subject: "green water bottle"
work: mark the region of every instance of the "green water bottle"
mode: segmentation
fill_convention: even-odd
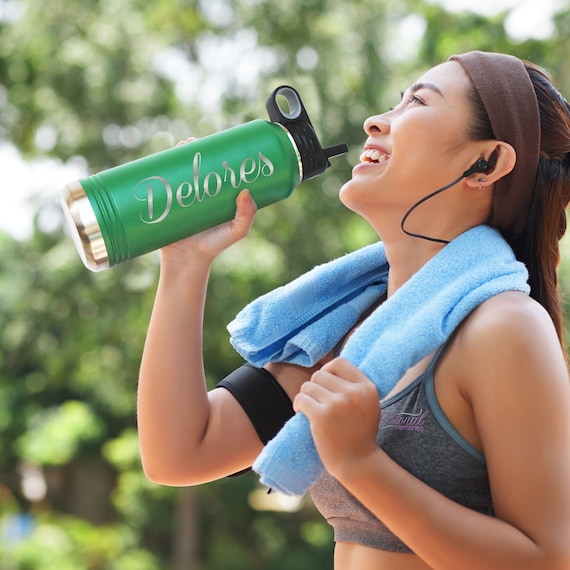
[[[96,272],[113,266],[232,219],[235,213],[235,200],[241,190],[248,189],[260,208],[287,198],[298,184],[323,173],[330,164],[329,159],[349,152],[345,144],[322,148],[297,91],[288,86],[280,86],[267,98],[266,106],[270,121],[257,120],[154,154],[65,185],[62,197],[63,207],[67,222],[80,256],[87,268]]]

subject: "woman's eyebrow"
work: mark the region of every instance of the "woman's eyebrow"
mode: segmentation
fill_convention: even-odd
[[[431,83],[416,83],[411,86],[408,90],[411,94],[413,94],[422,89],[428,89],[436,93],[445,99],[443,92],[435,84]],[[403,97],[405,93],[402,93],[402,99]]]

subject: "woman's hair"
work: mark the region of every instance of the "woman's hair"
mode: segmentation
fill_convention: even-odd
[[[566,208],[570,199],[570,108],[567,102],[553,85],[545,72],[533,64],[525,63],[525,67],[530,77],[536,93],[539,108],[541,136],[540,154],[529,218],[522,233],[516,236],[502,233],[513,249],[518,259],[526,265],[529,272],[530,295],[544,307],[551,317],[561,342],[565,350],[563,319],[557,279],[557,269],[560,259],[559,241],[566,231]],[[475,88],[470,86],[468,96],[474,110],[474,118],[469,128],[473,140],[486,140],[495,138],[490,122],[482,102]]]

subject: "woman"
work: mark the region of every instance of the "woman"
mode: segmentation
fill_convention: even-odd
[[[493,568],[523,570],[570,569],[570,393],[556,280],[559,241],[566,228],[565,208],[570,196],[570,107],[541,71],[511,56],[470,52],[431,69],[404,93],[401,103],[389,112],[369,117],[363,124],[367,137],[360,163],[340,192],[341,202],[371,223],[381,239],[389,265],[386,292],[343,337],[337,348],[309,368],[286,362],[270,362],[261,370],[248,366],[208,393],[205,386],[201,338],[206,286],[210,268],[216,256],[249,233],[256,206],[246,191],[239,194],[234,221],[163,248],[160,280],[140,372],[138,411],[142,460],[147,477],[166,485],[192,485],[220,478],[249,467],[291,412],[289,401],[308,418],[315,445],[326,472],[311,489],[317,506],[335,527],[335,568],[340,570]],[[484,223],[498,229],[528,269],[531,294],[508,290],[492,296],[469,313],[441,347],[410,367],[378,406],[378,391],[369,378],[348,359],[336,356],[353,333],[385,299],[389,299],[453,240]],[[262,391],[279,425],[267,425],[248,398]],[[415,432],[426,436],[424,440],[399,439]]]

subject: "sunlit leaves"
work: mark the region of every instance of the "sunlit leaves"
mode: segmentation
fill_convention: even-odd
[[[100,437],[102,430],[101,421],[90,408],[88,404],[78,401],[69,400],[56,407],[37,412],[30,420],[27,431],[18,439],[17,446],[21,458],[35,464],[42,465],[46,464],[57,465],[65,464],[73,459],[82,444],[96,440]]]

